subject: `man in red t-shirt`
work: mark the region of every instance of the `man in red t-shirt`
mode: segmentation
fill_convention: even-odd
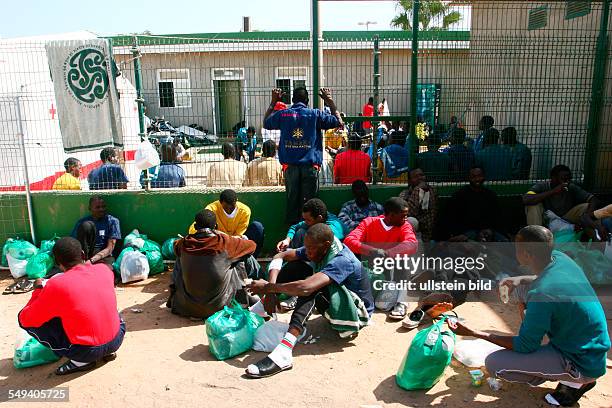
[[[363,116],[369,117],[373,117],[374,115],[374,104],[373,97],[369,97],[368,101],[363,107],[362,112]],[[364,129],[366,133],[368,133],[372,131],[372,126],[371,122],[367,121],[363,121],[363,129]]]
[[[370,156],[361,150],[361,138],[356,135],[350,135],[348,142],[348,150],[337,155],[334,162],[334,169],[333,171],[335,184],[351,184],[357,180],[361,180],[367,183],[370,182],[371,174],[371,163]]]
[[[418,244],[412,226],[408,221],[408,202],[398,197],[392,197],[383,204],[384,215],[375,217],[367,217],[345,238],[344,243],[352,251],[363,259],[368,259],[372,261],[376,258],[394,258],[399,255],[413,255],[417,252]],[[407,313],[407,292],[398,290],[395,298],[387,302],[392,309],[388,316],[394,320],[402,320]],[[408,279],[407,270],[401,270],[389,271],[392,279],[397,282]],[[386,306],[383,310],[389,310]]]
[[[35,289],[29,302],[18,314],[18,321],[20,326],[43,345],[59,356],[65,356],[70,360],[56,369],[56,375],[63,375],[95,368],[98,362],[114,360],[116,352],[122,343],[125,332],[125,324],[118,314],[113,272],[103,263],[94,264],[84,263],[85,255],[79,242],[75,238],[66,237],[58,240],[53,249],[53,255],[60,268],[65,273],[55,275],[49,280],[36,279]]]

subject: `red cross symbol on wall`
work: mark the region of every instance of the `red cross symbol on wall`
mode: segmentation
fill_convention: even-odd
[[[53,103],[50,110],[49,109],[49,113],[51,114],[51,118],[53,121],[56,111],[57,113],[56,108],[55,110]]]

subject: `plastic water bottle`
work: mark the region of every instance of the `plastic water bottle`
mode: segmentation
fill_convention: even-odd
[[[500,380],[490,377],[488,379],[487,377],[487,382],[490,387],[493,391],[498,391],[502,388],[502,384]]]

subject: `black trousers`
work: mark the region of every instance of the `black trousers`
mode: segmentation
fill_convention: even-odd
[[[96,250],[95,245],[97,234],[97,230],[95,224],[91,221],[85,221],[78,227],[77,232],[77,236],[76,238],[80,243],[85,254],[87,259],[89,259],[96,254],[100,250]],[[109,265],[112,270],[112,265],[115,261],[115,258],[110,255],[105,258],[101,259],[95,263],[103,263]]]
[[[305,202],[312,198],[318,197],[319,192],[318,175],[318,170],[310,165],[299,166],[289,165],[287,169],[284,173],[287,203],[286,214],[286,222],[291,225],[299,221],[302,215],[302,207]]]
[[[29,328],[21,327],[26,331],[43,345],[53,351],[56,355],[80,362],[84,363],[88,363],[101,360],[104,357],[117,351],[121,346],[126,331],[126,327],[124,321],[120,319],[120,327],[118,332],[114,339],[105,344],[94,346],[71,344],[64,330],[60,318],[55,318],[36,328]]]
[[[324,287],[308,296],[301,296],[297,298],[297,303],[290,320],[289,326],[299,329],[302,334],[307,321],[312,314],[315,307],[322,314],[330,307],[328,287]],[[306,279],[313,275],[313,270],[309,265],[302,261],[292,261],[283,266],[277,278],[277,283],[288,283]]]

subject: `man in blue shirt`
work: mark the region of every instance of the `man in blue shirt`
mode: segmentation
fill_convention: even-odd
[[[583,394],[594,387],[596,379],[604,375],[606,371],[606,358],[610,343],[605,315],[597,296],[580,267],[568,256],[554,249],[553,234],[542,226],[531,225],[522,229],[516,236],[516,257],[519,263],[527,267],[534,275],[507,279],[500,284],[507,287],[511,294],[519,298],[519,310],[522,322],[518,335],[499,335],[470,329],[456,321],[448,324],[456,334],[481,338],[505,348],[489,355],[485,362],[489,374],[511,382],[519,382],[537,386],[547,381],[559,382],[556,390],[545,398],[551,405],[573,406]],[[549,344],[542,345],[543,336],[548,336]]]
[[[532,161],[532,154],[530,149],[525,144],[518,142],[516,129],[513,127],[507,127],[502,130],[501,137],[503,145],[511,148],[512,154],[512,173],[513,179],[519,179],[524,180],[529,179]]]
[[[328,89],[323,87],[318,94],[332,113],[327,113],[321,110],[308,108],[308,92],[304,87],[294,88],[291,108],[274,112],[274,106],[283,98],[283,91],[279,89],[273,89],[271,103],[264,117],[264,128],[270,130],[280,130],[281,134],[278,153],[280,162],[283,166],[287,200],[286,223],[293,224],[299,220],[303,204],[308,200],[318,196],[318,173],[322,163],[323,155],[323,147],[321,130],[333,129],[342,126],[343,122]]]
[[[90,190],[113,189],[127,189],[128,180],[122,168],[118,164],[118,159],[116,150],[112,147],[107,147],[102,150],[100,154],[102,165],[91,172],[88,177],[88,181]]]
[[[184,169],[177,164],[176,163],[176,156],[177,158],[176,148],[173,144],[168,143],[161,145],[161,162],[156,174],[155,178],[151,180],[151,188],[171,188],[184,187],[186,186]],[[142,183],[142,176],[141,178],[141,185]]]
[[[371,317],[374,307],[374,302],[367,273],[353,253],[334,236],[329,226],[319,223],[310,227],[305,238],[304,247],[297,249],[291,249],[276,255],[271,263],[269,281],[259,280],[253,282],[246,288],[254,295],[265,295],[264,308],[268,314],[275,313],[278,303],[277,294],[282,293],[293,296],[298,296],[296,307],[292,314],[288,331],[279,345],[266,357],[260,361],[247,367],[246,375],[253,378],[267,377],[292,368],[292,350],[299,336],[304,332],[306,323],[316,307],[323,315],[330,305],[329,286],[335,284],[343,286],[358,297]],[[300,260],[313,262],[314,270],[304,262],[291,262]],[[283,260],[288,262],[281,268]]]
[[[482,132],[474,140],[470,140],[472,144],[472,148],[475,154],[484,148],[484,138],[486,133],[489,129],[493,128],[494,122],[494,118],[488,115],[484,115],[480,120],[479,123],[479,130]]]
[[[489,181],[511,180],[513,176],[513,153],[510,147],[499,144],[499,131],[494,128],[489,128],[485,133],[482,148],[475,153],[475,164],[484,169]]]
[[[121,239],[120,223],[118,219],[107,213],[107,209],[105,201],[101,196],[92,196],[89,201],[89,210],[91,215],[84,217],[77,221],[72,231],[71,236],[80,242],[87,261],[92,264],[101,263],[107,264],[110,268],[115,261],[113,254],[117,240]]]
[[[343,223],[346,228],[347,233],[349,233],[356,228],[363,219],[370,217],[375,217],[383,214],[384,210],[382,205],[369,199],[369,191],[366,183],[362,180],[357,180],[352,183],[352,191],[354,199],[343,204],[337,218]]]
[[[473,150],[465,146],[466,133],[464,128],[455,127],[450,134],[450,146],[446,149],[449,159],[449,174],[451,179],[457,181],[464,181],[468,179],[469,172],[474,163],[474,154]]]

